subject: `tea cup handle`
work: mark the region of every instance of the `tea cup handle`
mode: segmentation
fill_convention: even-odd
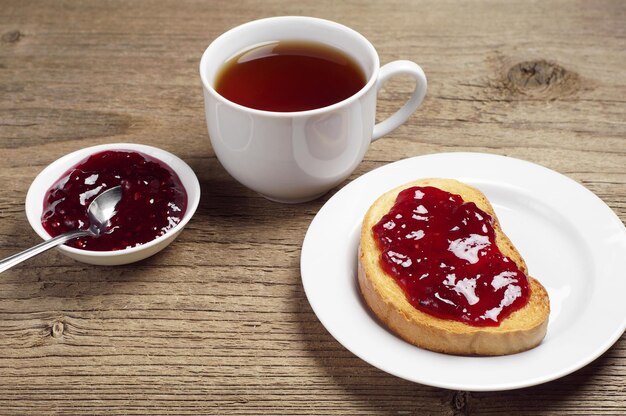
[[[405,122],[412,113],[421,105],[427,90],[427,79],[421,67],[412,61],[404,60],[398,60],[386,64],[380,68],[379,76],[376,87],[379,91],[385,83],[393,76],[398,75],[409,75],[416,79],[416,85],[409,100],[397,111],[389,117],[374,126],[372,137],[372,142],[391,132]]]

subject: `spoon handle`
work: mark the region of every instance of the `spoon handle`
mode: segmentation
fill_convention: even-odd
[[[33,247],[19,253],[15,254],[0,261],[0,273],[1,273],[14,266],[32,257],[75,238],[76,238],[93,234],[89,231],[81,230],[76,230],[65,233],[43,242]]]

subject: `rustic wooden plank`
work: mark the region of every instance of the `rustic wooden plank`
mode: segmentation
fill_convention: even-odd
[[[258,414],[595,415],[617,415],[626,412],[626,341],[623,337],[599,359],[571,375],[540,386],[508,392],[480,393],[456,392],[414,384],[386,374],[355,357],[328,334],[310,309],[300,282],[299,261],[301,241],[314,214],[344,183],[317,201],[293,206],[271,203],[236,183],[220,166],[207,139],[198,71],[198,59],[210,40],[236,24],[271,15],[298,14],[318,16],[345,23],[367,36],[379,50],[382,62],[409,58],[421,64],[429,77],[429,93],[421,109],[403,126],[371,146],[364,161],[347,182],[377,167],[402,158],[448,151],[473,151],[507,155],[535,162],[568,175],[595,192],[626,222],[626,150],[625,3],[618,1],[581,2],[561,1],[502,2],[486,0],[472,2],[438,1],[333,2],[241,1],[78,1],[4,0],[0,7],[0,224],[0,257],[38,242],[23,213],[23,202],[29,185],[41,169],[60,156],[83,147],[110,142],[142,142],[174,152],[190,164],[200,178],[203,195],[197,214],[175,243],[159,255],[133,266],[95,267],[81,264],[52,251],[8,272],[0,280],[0,414],[198,414],[243,415]],[[378,100],[379,120],[392,113],[409,92],[411,84],[402,79],[390,81]]]

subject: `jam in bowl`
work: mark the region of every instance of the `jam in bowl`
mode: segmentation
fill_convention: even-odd
[[[107,189],[120,185],[122,189],[122,198],[116,208],[117,214],[112,218],[109,232],[97,238],[90,237],[78,238],[58,247],[62,252],[75,259],[87,263],[107,265],[125,264],[141,260],[161,250],[174,240],[193,215],[199,202],[200,188],[196,175],[186,163],[172,154],[154,147],[135,144],[108,144],[82,149],[65,156],[52,163],[37,176],[29,190],[26,201],[27,216],[32,227],[42,238],[47,239],[77,228],[86,229],[90,224],[86,210],[92,200]]]

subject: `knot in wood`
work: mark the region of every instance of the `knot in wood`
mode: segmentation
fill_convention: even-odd
[[[52,327],[51,332],[52,337],[57,338],[61,337],[63,335],[64,329],[64,325],[63,323],[59,321],[60,322],[55,322]]]
[[[565,78],[566,70],[558,65],[542,60],[538,61],[531,61],[519,63],[513,66],[508,72],[508,78],[509,82],[518,87],[525,88],[546,87],[560,82]]]
[[[536,60],[522,62],[515,65],[510,68],[507,73],[505,83],[507,88],[512,92],[516,92],[528,95],[532,95],[543,96],[547,98],[558,98],[559,96],[568,95],[578,90],[579,84],[579,79],[578,75],[555,63],[544,60]]]
[[[13,30],[8,32],[7,32],[2,35],[2,41],[9,43],[14,43],[18,41],[19,41],[22,36],[21,32],[18,30]]]
[[[469,402],[471,398],[470,393],[465,391],[457,391],[453,396],[451,405],[455,416],[469,415]]]

